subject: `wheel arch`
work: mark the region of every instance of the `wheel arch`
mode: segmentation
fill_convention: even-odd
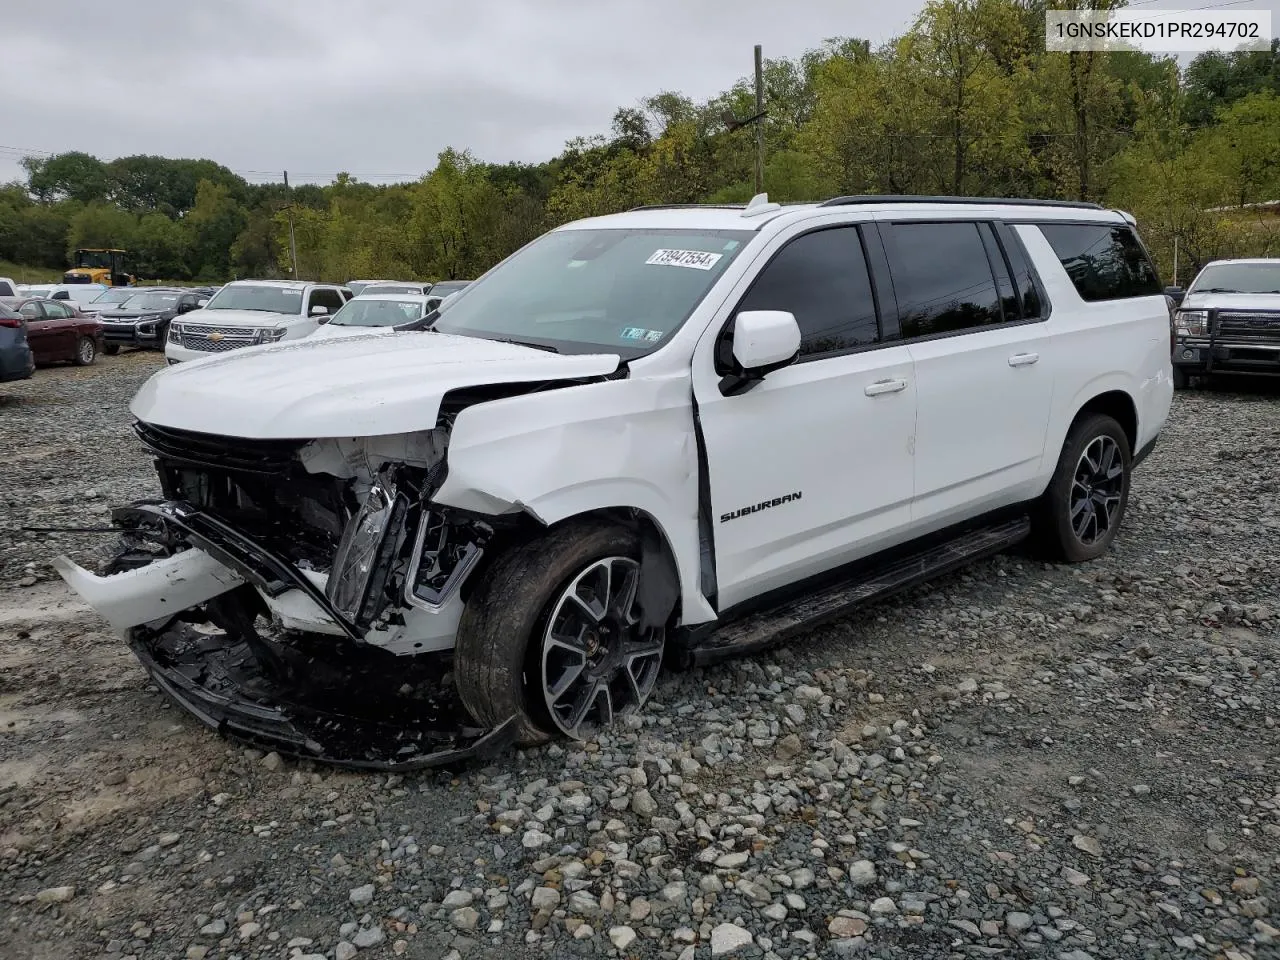
[[[1111,417],[1119,423],[1124,431],[1130,446],[1131,455],[1137,452],[1139,445],[1139,416],[1137,404],[1127,391],[1120,389],[1110,389],[1096,395],[1080,406],[1067,428],[1068,436],[1071,429],[1085,417],[1096,414],[1103,414]]]

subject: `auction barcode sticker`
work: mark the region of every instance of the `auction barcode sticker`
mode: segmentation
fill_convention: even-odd
[[[1240,50],[1269,51],[1272,37],[1270,10],[1222,10],[1204,9],[1141,11],[1122,8],[1114,9],[1046,10],[1046,50],[1052,52],[1109,51],[1139,51],[1149,53],[1197,53],[1210,51],[1229,52]]]
[[[683,267],[709,271],[722,258],[722,254],[693,250],[665,249],[658,249],[644,262],[648,265],[665,265]]]

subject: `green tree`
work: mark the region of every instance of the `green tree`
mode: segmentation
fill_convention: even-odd
[[[191,251],[192,274],[202,279],[216,280],[228,276],[231,248],[244,226],[246,218],[245,212],[233,197],[229,186],[202,179],[197,185],[194,204],[184,220]]]
[[[43,202],[72,199],[82,203],[102,201],[108,198],[110,191],[110,180],[105,167],[100,160],[86,153],[76,151],[51,156],[43,159],[31,157],[25,158],[22,163],[28,174],[28,185],[31,193]]]
[[[132,214],[113,205],[104,203],[91,203],[71,217],[67,238],[67,256],[71,256],[76,249],[87,247],[92,248],[117,248],[132,249],[137,221]]]

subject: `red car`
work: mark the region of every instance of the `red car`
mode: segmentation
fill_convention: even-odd
[[[38,298],[2,298],[0,302],[18,311],[27,320],[27,340],[36,362],[40,364],[58,361],[71,361],[78,365],[85,366],[92,364],[103,349],[103,324],[93,316],[84,313],[64,302]]]

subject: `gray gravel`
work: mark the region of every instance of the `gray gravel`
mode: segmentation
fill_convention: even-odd
[[[102,523],[108,504],[153,490],[150,467],[131,438],[125,405],[156,359],[123,355],[89,370],[42,370],[34,382],[0,387],[0,493],[10,528],[0,532],[0,662],[0,956],[17,958],[556,957],[812,957],[1252,958],[1280,957],[1280,675],[1273,657],[1280,631],[1280,396],[1219,392],[1180,394],[1163,443],[1137,476],[1127,525],[1112,555],[1085,567],[1057,567],[1003,555],[764,656],[665,679],[645,716],[597,744],[560,744],[502,757],[488,768],[406,777],[343,774],[235,747],[168,707],[120,644],[55,581],[46,561],[61,549],[88,553],[96,538],[40,537],[13,531],[18,523]]]

